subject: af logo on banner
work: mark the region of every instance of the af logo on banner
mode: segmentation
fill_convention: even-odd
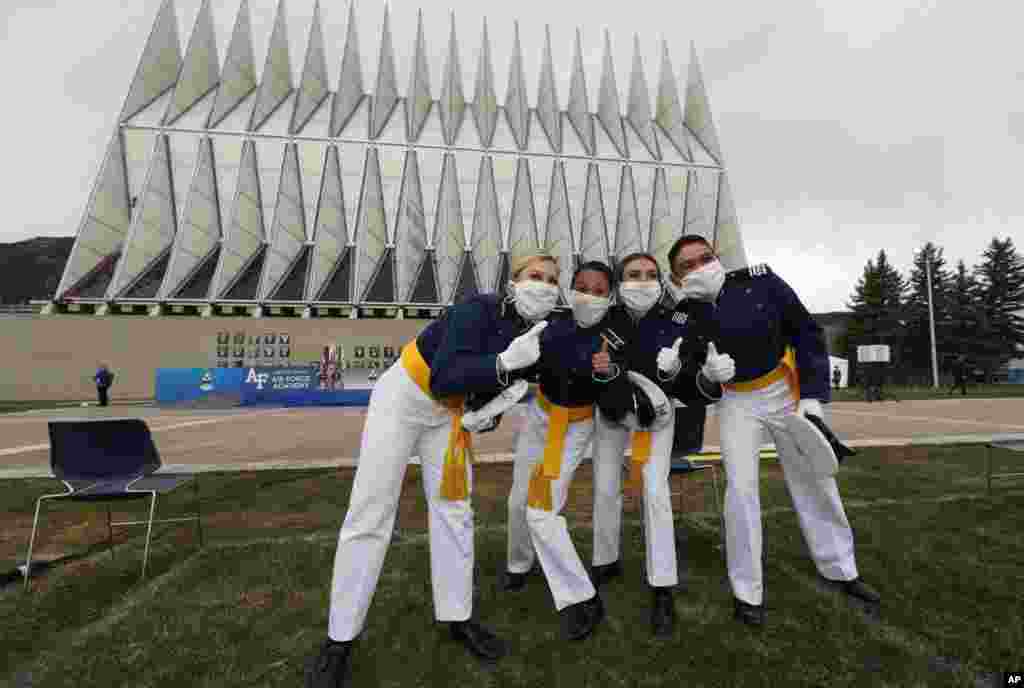
[[[263,390],[265,385],[270,377],[268,373],[257,373],[255,368],[250,368],[246,381],[247,384],[255,383],[258,390]]]

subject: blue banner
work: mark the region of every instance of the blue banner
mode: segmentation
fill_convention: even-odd
[[[162,368],[156,370],[155,398],[158,404],[165,405],[186,404],[199,402],[212,403],[222,403],[227,406],[241,404],[241,386],[246,370],[237,368]]]

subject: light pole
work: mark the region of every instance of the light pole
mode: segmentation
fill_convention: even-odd
[[[928,294],[929,328],[930,332],[931,354],[931,358],[933,378],[933,388],[939,388],[939,379],[936,348],[936,340],[934,319],[933,292],[930,265],[930,255],[924,250],[922,250],[922,255],[924,259]]]

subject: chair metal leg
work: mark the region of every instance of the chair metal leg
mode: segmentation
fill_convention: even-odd
[[[152,498],[151,505],[147,527],[146,542],[145,541],[144,556],[141,578],[144,579],[146,575],[152,528],[154,517],[157,494],[155,490],[151,492]]]
[[[41,497],[37,501],[33,523],[32,531],[30,536],[24,574],[25,581],[23,590],[27,591],[29,586],[29,581],[31,570],[31,559],[40,511],[42,503],[45,498]]]
[[[25,579],[24,590],[27,591],[29,587],[29,580],[31,572],[32,553],[40,515],[42,502],[49,499],[54,499],[64,496],[69,493],[64,493],[60,494],[45,495],[38,498],[33,521],[33,525],[27,552],[24,575]]]

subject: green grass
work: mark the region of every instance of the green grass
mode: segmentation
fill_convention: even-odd
[[[816,686],[969,686],[982,674],[1021,666],[1024,629],[1018,598],[1024,587],[1024,485],[1008,483],[985,497],[981,447],[862,450],[840,473],[840,488],[857,535],[859,570],[885,594],[881,621],[874,621],[834,593],[819,587],[777,469],[767,462],[762,489],[765,524],[767,626],[755,632],[733,621],[717,516],[710,510],[708,474],[683,479],[685,509],[676,511],[686,587],[675,596],[679,621],[674,638],[656,642],[649,633],[650,594],[642,574],[644,547],[636,510],[626,510],[623,538],[624,577],[603,590],[609,618],[593,637],[576,644],[564,640],[544,579],[535,576],[521,593],[501,594],[495,587],[505,558],[504,520],[508,478],[506,467],[480,467],[476,494],[478,615],[509,641],[510,655],[494,666],[480,664],[450,640],[433,620],[421,483],[415,467],[408,472],[400,513],[401,535],[392,544],[353,666],[353,685],[362,686]],[[196,549],[189,528],[160,528],[147,581],[138,581],[141,539],[120,537],[113,556],[103,550],[44,574],[26,596],[17,585],[0,590],[0,608],[6,635],[0,657],[0,685],[65,686],[298,686],[305,661],[324,635],[335,543],[351,483],[350,470],[202,475],[207,547]],[[44,551],[78,550],[106,538],[105,511],[55,507],[47,521]],[[54,480],[0,481],[0,532],[18,533],[31,518],[35,496],[53,487]],[[582,558],[589,561],[590,543],[587,490],[582,486],[570,496],[570,520]],[[0,539],[0,571],[23,555],[24,540]],[[165,516],[188,509],[189,491],[168,498]]]
[[[963,398],[958,387],[953,396],[949,395],[949,385],[944,384],[937,390],[930,386],[917,386],[887,385],[883,387],[883,396],[885,400],[947,399],[954,398]],[[1024,384],[968,384],[966,398],[1013,398],[1024,397]],[[865,401],[864,387],[848,387],[832,390],[832,401]]]

